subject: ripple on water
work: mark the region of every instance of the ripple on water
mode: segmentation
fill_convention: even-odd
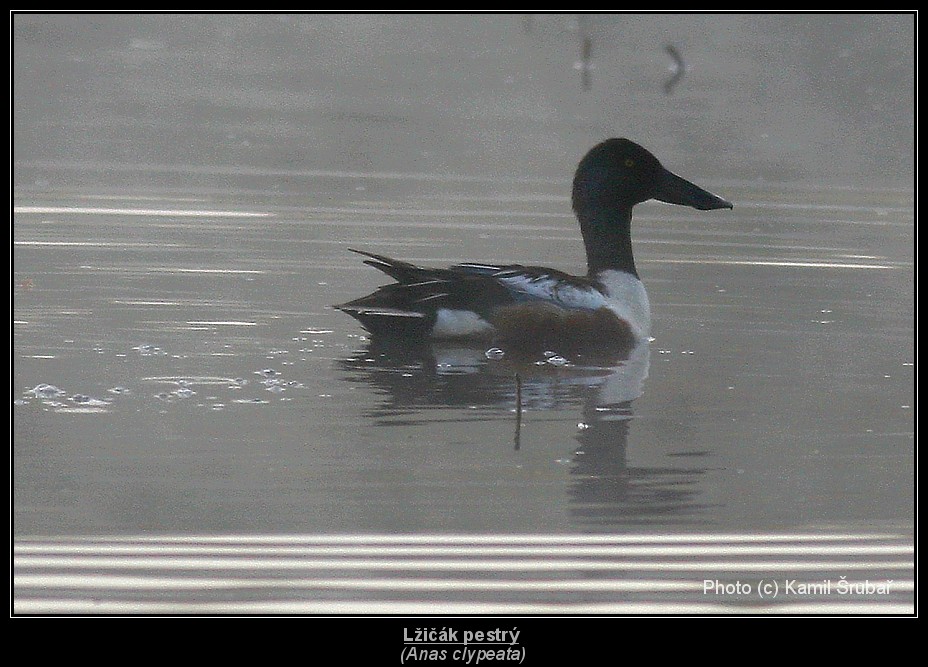
[[[54,385],[46,383],[41,383],[23,393],[27,396],[33,396],[41,401],[43,406],[47,409],[51,409],[57,413],[92,413],[107,412],[107,408],[111,405],[109,400],[101,399],[80,393],[73,394],[65,401],[55,400],[67,395],[66,391]],[[30,401],[25,398],[14,400],[14,405],[21,406],[29,405]]]
[[[90,396],[82,394],[75,394],[70,399],[71,402],[88,407],[100,407],[107,406],[111,403],[105,400],[94,398]]]
[[[141,344],[131,349],[138,351],[140,356],[162,356],[168,354],[164,350],[156,346],[149,344]]]
[[[134,393],[123,385],[112,386],[105,391],[112,396],[102,399],[83,393],[72,393],[49,383],[40,383],[25,391],[23,396],[13,401],[15,406],[28,406],[32,397],[41,401],[43,406],[56,412],[79,413],[107,412],[118,398]],[[153,376],[140,378],[142,382],[172,385],[176,387],[149,395],[164,404],[188,399],[197,395],[199,386],[223,386],[231,390],[241,390],[249,381],[241,377],[199,376]],[[260,382],[270,392],[280,394],[289,389],[300,389],[306,387],[302,382],[295,380],[285,380],[280,372],[270,368],[254,372],[265,379]],[[208,408],[218,411],[222,410],[228,405],[214,391],[207,391]],[[267,404],[268,400],[256,398],[244,398],[231,401],[232,403]],[[144,355],[156,354],[156,348],[147,345],[134,348]]]
[[[143,382],[159,383],[163,384],[176,385],[178,388],[168,391],[164,391],[154,394],[154,398],[166,402],[188,399],[198,394],[196,388],[207,387],[207,392],[205,400],[214,402],[210,407],[214,410],[222,410],[225,405],[215,393],[215,387],[222,386],[231,390],[240,390],[249,382],[241,377],[234,378],[215,376],[155,376],[142,378]],[[286,387],[303,385],[295,381],[285,382],[278,378],[268,378],[261,382],[266,385],[280,386],[272,391],[283,391]],[[263,370],[257,374],[264,374]]]

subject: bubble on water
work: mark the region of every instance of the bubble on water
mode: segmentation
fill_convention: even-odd
[[[124,387],[120,386],[116,386],[109,389],[107,391],[112,394],[118,395],[122,395],[129,394],[130,390]]]
[[[488,359],[495,360],[503,358],[505,356],[505,352],[501,349],[496,347],[494,347],[485,351],[485,357]]]
[[[36,398],[45,399],[56,398],[66,395],[65,391],[53,385],[42,383],[25,393],[32,393]]]
[[[590,424],[588,424],[583,422],[579,422],[577,425],[578,430],[586,430],[590,428]]]
[[[547,350],[543,352],[543,356],[546,358],[550,358],[558,355],[555,351]]]
[[[89,396],[81,394],[75,394],[69,399],[73,402],[78,403],[88,403],[92,400]]]
[[[240,404],[269,404],[269,401],[262,399],[252,398],[254,399],[234,399],[232,402]]]
[[[168,392],[161,392],[159,393],[154,395],[155,398],[159,400],[166,401],[171,401],[172,397]]]
[[[281,374],[277,371],[271,368],[267,368],[260,371],[256,371],[255,374],[268,378],[273,377],[280,375]]]
[[[196,392],[186,387],[182,387],[174,391],[173,394],[179,398],[185,399],[194,396]]]
[[[16,399],[13,401],[14,405],[19,406],[28,405],[29,403],[30,402],[24,399]]]
[[[286,388],[278,384],[274,384],[272,385],[267,387],[267,391],[270,391],[275,393],[279,393],[283,392],[287,389]]]
[[[559,367],[567,366],[571,363],[567,359],[559,355],[550,356],[546,361],[548,364]]]

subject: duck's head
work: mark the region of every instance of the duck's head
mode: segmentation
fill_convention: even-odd
[[[629,212],[634,205],[650,199],[706,210],[734,207],[731,203],[674,174],[662,166],[658,159],[646,149],[626,138],[613,138],[605,141],[592,148],[580,162],[573,181],[572,201],[574,210],[580,215],[598,211],[619,210]]]

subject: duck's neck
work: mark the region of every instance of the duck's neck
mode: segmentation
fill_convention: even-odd
[[[631,208],[605,211],[599,210],[577,212],[586,249],[588,276],[593,277],[603,270],[619,270],[638,277],[634,261],[631,240]]]

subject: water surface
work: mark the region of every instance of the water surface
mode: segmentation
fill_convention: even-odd
[[[16,539],[154,535],[627,535],[876,534],[908,541],[914,521],[914,229],[911,17],[898,16],[766,16],[476,17],[17,16],[14,22],[13,526]],[[523,379],[519,425],[513,367],[478,348],[438,345],[404,354],[376,349],[355,321],[330,307],[381,285],[383,277],[346,249],[354,246],[434,266],[469,260],[517,262],[583,272],[582,244],[567,199],[573,167],[590,145],[616,134],[649,146],[668,167],[735,203],[734,211],[701,212],[652,202],[637,207],[633,230],[637,263],[652,303],[654,339],[620,365],[562,364],[544,356]],[[667,43],[675,44],[688,67],[669,95]],[[594,45],[584,66],[584,39]]]

